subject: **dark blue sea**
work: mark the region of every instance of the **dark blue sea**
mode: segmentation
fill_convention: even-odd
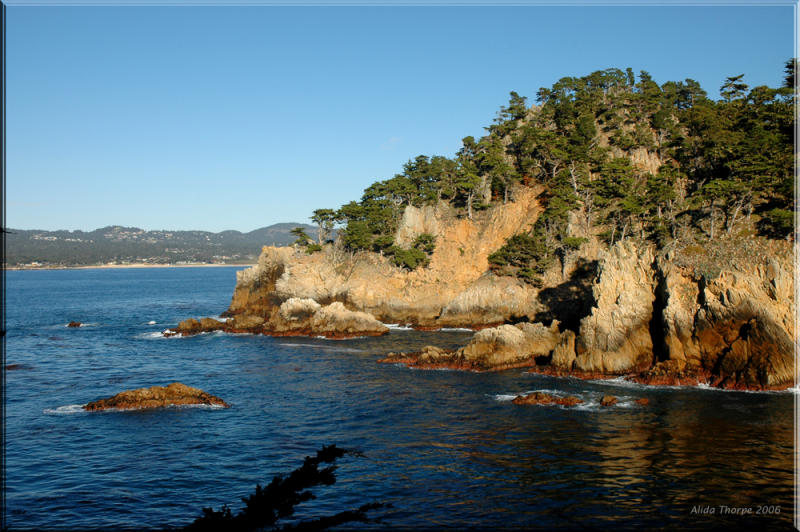
[[[538,376],[517,369],[491,374],[416,370],[375,362],[388,352],[419,349],[428,343],[451,348],[468,342],[468,331],[420,332],[395,328],[385,337],[339,341],[214,333],[185,338],[163,338],[160,333],[188,317],[217,316],[228,307],[238,267],[6,272],[7,338],[5,368],[5,524],[12,529],[162,528],[188,525],[207,506],[241,508],[242,498],[280,473],[288,473],[323,445],[333,443],[365,453],[340,460],[336,484],[316,491],[317,499],[297,507],[300,518],[330,514],[376,500],[393,506],[373,513],[387,527],[405,529],[477,528],[608,529],[791,529],[794,511],[794,394],[726,392],[699,388],[642,387],[619,379],[605,382]],[[200,388],[229,402],[232,408],[176,407],[146,411],[83,412],[79,405],[129,389],[176,382]],[[513,405],[510,398],[533,389],[580,396],[587,403],[577,408]],[[597,405],[602,394],[616,394],[620,404],[606,409]],[[65,327],[72,320],[86,324],[78,329]],[[649,406],[635,405],[633,400],[648,397]]]

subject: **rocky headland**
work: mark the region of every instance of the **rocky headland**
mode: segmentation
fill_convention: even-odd
[[[187,386],[179,382],[175,382],[165,387],[157,386],[125,391],[108,398],[96,400],[84,405],[83,409],[89,411],[97,411],[109,409],[146,409],[182,405],[215,405],[228,408],[228,404],[220,398],[207,393],[199,389]]]
[[[535,189],[521,188],[515,192],[515,201],[497,207],[472,220],[453,215],[445,204],[406,208],[395,240],[405,242],[422,233],[435,234],[437,245],[428,267],[408,272],[377,253],[345,253],[330,244],[312,255],[290,247],[264,247],[257,265],[237,273],[237,284],[224,322],[210,319],[186,320],[170,333],[187,335],[213,330],[281,335],[307,335],[334,338],[387,334],[385,323],[409,324],[419,328],[466,327],[478,330],[469,343],[453,352],[432,345],[416,353],[391,353],[380,362],[404,363],[419,368],[449,368],[477,371],[493,371],[527,366],[536,372],[592,378],[627,376],[645,384],[706,384],[727,389],[781,389],[793,386],[795,332],[792,248],[790,243],[751,238],[740,246],[747,260],[724,263],[716,269],[691,265],[685,250],[666,251],[628,239],[607,248],[591,238],[571,261],[547,272],[541,287],[491,273],[486,257],[509,237],[525,229],[541,210]]]

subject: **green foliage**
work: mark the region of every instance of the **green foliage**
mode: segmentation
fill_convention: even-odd
[[[413,270],[420,266],[425,266],[429,263],[429,259],[426,253],[419,249],[414,248],[406,249],[398,247],[393,247],[391,252],[393,256],[393,263],[398,266],[409,270]]]
[[[418,235],[414,241],[412,247],[420,250],[429,255],[432,254],[435,248],[435,239],[434,235],[427,233],[423,233]]]
[[[527,282],[539,286],[541,282],[540,277],[552,263],[553,257],[540,230],[531,234],[518,234],[509,238],[501,248],[489,255],[488,260],[493,271],[502,275],[514,275]]]
[[[375,521],[367,517],[367,512],[386,506],[380,503],[371,503],[365,504],[354,510],[343,511],[332,515],[280,526],[282,520],[291,519],[298,504],[315,499],[315,495],[309,489],[319,486],[330,486],[336,482],[335,472],[337,466],[331,465],[320,468],[321,464],[334,464],[336,460],[348,454],[359,456],[360,453],[330,445],[319,450],[314,457],[306,457],[301,467],[286,475],[276,475],[270,484],[264,487],[257,485],[253,494],[241,500],[246,504],[243,510],[234,516],[226,504],[219,511],[212,508],[203,508],[203,515],[186,527],[187,531],[213,531],[224,530],[233,532],[263,530],[323,530],[349,522],[371,523]]]
[[[342,241],[346,249],[353,250],[353,251],[370,249],[373,241],[373,234],[367,222],[362,220],[350,220],[342,233]]]
[[[318,209],[313,212],[311,220],[318,224],[318,236],[320,244],[326,241],[330,238],[332,232],[337,218],[337,213],[332,209]]]
[[[763,213],[759,226],[760,230],[766,234],[776,238],[785,238],[793,234],[794,226],[794,221],[795,213],[791,210],[776,208]]]
[[[371,246],[373,251],[379,252],[388,250],[393,246],[394,240],[391,235],[381,235],[373,238]]]
[[[565,237],[562,241],[562,246],[566,249],[572,250],[576,250],[580,248],[580,246],[588,241],[588,239],[583,237]]]
[[[427,233],[422,233],[416,237],[411,248],[407,249],[396,246],[391,247],[388,252],[392,257],[393,263],[398,266],[412,271],[418,267],[426,267],[430,261],[430,256],[433,252],[435,248],[435,237]]]
[[[322,246],[318,244],[312,243],[311,243],[306,246],[306,253],[308,254],[312,254],[314,253],[322,250]]]
[[[296,227],[291,230],[291,234],[295,235],[297,237],[293,244],[301,246],[308,246],[312,241],[303,228],[299,227]]]

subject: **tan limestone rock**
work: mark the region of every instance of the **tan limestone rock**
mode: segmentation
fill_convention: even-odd
[[[175,382],[165,387],[157,386],[126,391],[117,394],[109,398],[97,400],[84,405],[84,409],[90,411],[96,411],[108,409],[143,409],[156,408],[177,405],[191,405],[195,404],[214,405],[229,407],[227,403],[220,398],[207,393],[199,389],[187,386],[181,383]]]
[[[654,256],[651,248],[640,248],[626,240],[612,247],[601,262],[599,276],[593,287],[595,303],[590,315],[581,320],[576,349],[575,368],[581,371],[620,374],[629,372],[643,365],[649,366],[652,361],[653,349],[649,327],[653,312],[655,282],[653,267]]]

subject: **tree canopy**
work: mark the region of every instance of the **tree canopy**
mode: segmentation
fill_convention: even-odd
[[[721,100],[714,102],[696,80],[689,79],[658,84],[648,72],[609,68],[581,77],[566,77],[536,93],[536,106],[513,90],[482,138],[465,137],[454,157],[420,155],[408,161],[397,175],[368,186],[359,202],[351,202],[336,210],[319,208],[311,219],[320,226],[320,235],[329,235],[338,223],[341,246],[350,251],[368,250],[395,256],[395,263],[404,267],[426,265],[416,246],[402,251],[392,241],[405,208],[446,203],[457,215],[472,219],[482,209],[513,200],[517,187],[541,186],[544,211],[527,232],[514,236],[489,259],[494,270],[533,281],[556,259],[566,260],[591,235],[612,243],[629,237],[664,244],[688,231],[701,240],[735,232],[746,221],[767,238],[793,238],[794,202],[794,160],[793,149],[796,59],[786,62],[784,87],[748,86],[742,73],[727,78],[720,89]]]

